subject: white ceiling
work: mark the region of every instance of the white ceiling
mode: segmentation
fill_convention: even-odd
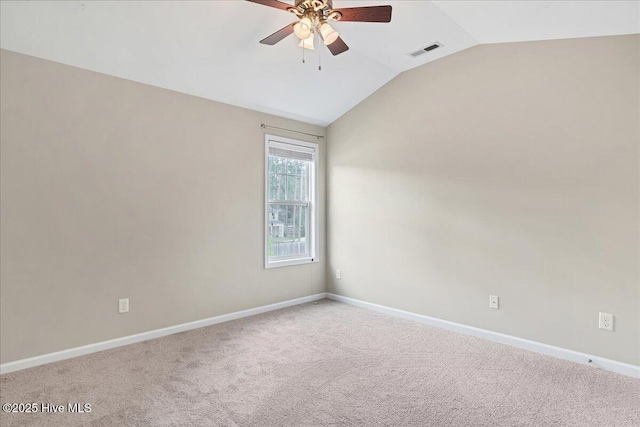
[[[335,8],[371,5],[393,4],[392,24],[338,22],[334,26],[352,49],[334,58],[324,47],[306,55],[306,65],[301,62],[301,52],[293,35],[274,46],[259,45],[259,40],[292,22],[292,14],[240,0],[205,2],[187,1],[0,1],[0,47],[6,49],[156,86],[323,126],[332,122],[401,72],[481,43],[640,33],[639,1],[545,1],[525,2],[451,1],[335,0]],[[435,41],[442,43],[444,47],[415,59],[406,55]],[[318,52],[324,69],[317,71]]]
[[[436,5],[459,24],[481,44],[493,43],[572,38],[640,33],[640,1],[635,0],[617,1],[574,1],[435,1]]]

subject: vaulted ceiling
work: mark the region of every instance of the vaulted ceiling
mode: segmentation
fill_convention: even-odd
[[[401,72],[482,43],[491,43],[640,33],[640,2],[634,1],[376,1],[333,0],[335,8],[390,4],[394,7],[391,24],[337,22],[334,26],[351,49],[335,58],[324,48],[306,52],[306,63],[301,63],[302,51],[293,35],[274,46],[260,45],[258,41],[293,21],[292,14],[241,0],[209,1],[0,1],[0,46],[5,49],[201,97],[324,126],[335,120]],[[442,43],[441,48],[415,58],[407,54],[434,43]],[[318,71],[319,60],[323,71]]]

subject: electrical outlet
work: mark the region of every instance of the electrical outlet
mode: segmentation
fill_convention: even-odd
[[[338,269],[336,271],[336,279],[341,280],[341,271],[342,270]]]
[[[125,313],[129,312],[129,299],[127,298],[123,299],[120,299],[119,301],[119,305],[118,310],[119,314]]]
[[[490,295],[489,300],[489,308],[495,309],[499,309],[499,297],[494,295]]]
[[[599,328],[605,330],[609,331],[613,331],[614,316],[611,314],[599,312]]]

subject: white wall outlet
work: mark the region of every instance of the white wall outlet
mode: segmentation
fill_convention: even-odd
[[[336,279],[341,280],[341,271],[342,270],[338,269],[336,271]]]
[[[599,312],[599,328],[604,330],[613,331],[614,316],[611,314]]]
[[[119,302],[118,310],[119,314],[125,313],[129,312],[129,299],[127,298],[123,299],[120,299]]]
[[[489,300],[489,308],[495,309],[499,309],[499,297],[494,295],[490,295]]]

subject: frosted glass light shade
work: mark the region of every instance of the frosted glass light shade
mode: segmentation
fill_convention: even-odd
[[[302,19],[298,23],[294,25],[294,32],[296,36],[302,40],[309,38],[311,34],[312,24],[310,19],[306,17]]]
[[[309,37],[303,40],[301,40],[298,46],[310,50],[314,50],[314,35],[312,32]]]
[[[322,24],[320,28],[320,32],[324,41],[325,45],[329,45],[336,41],[336,40],[339,36],[339,32],[338,34],[329,24],[325,23],[323,24]]]

